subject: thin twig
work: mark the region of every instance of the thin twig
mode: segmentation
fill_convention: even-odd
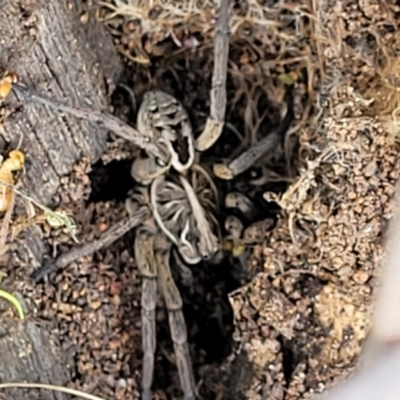
[[[79,242],[75,235],[76,228],[75,221],[63,211],[53,211],[49,208],[41,204],[37,201],[20,190],[14,185],[12,185],[4,181],[0,180],[0,184],[12,190],[14,194],[20,195],[21,197],[35,205],[38,208],[44,212],[44,215],[49,225],[53,227],[65,227],[75,242],[79,244]]]
[[[91,394],[88,394],[78,390],[66,387],[56,385],[48,384],[33,383],[19,382],[14,383],[0,383],[0,389],[13,388],[21,388],[38,389],[51,390],[60,392],[68,394],[76,397],[80,397],[89,400],[103,400],[105,399]]]
[[[226,91],[227,70],[229,50],[230,31],[229,24],[229,0],[220,0],[220,5],[216,28],[216,34],[214,44],[214,62],[212,82],[212,87],[210,95],[210,115],[207,120],[206,125],[202,133],[196,140],[196,149],[201,152],[208,149],[217,141],[221,134],[224,124],[227,98]]]
[[[61,255],[54,261],[45,262],[41,267],[32,274],[32,279],[36,282],[41,280],[50,273],[64,268],[68,265],[82,257],[92,254],[97,251],[108,246],[126,234],[127,232],[141,224],[150,217],[150,213],[147,208],[143,207],[136,214],[117,223],[101,235],[99,239],[82,245],[76,246],[67,252]]]
[[[47,98],[39,94],[33,92],[20,84],[13,85],[13,90],[29,101],[47,106],[57,111],[67,113],[77,118],[95,123],[100,126],[113,132],[124,139],[133,143],[138,147],[145,150],[149,154],[167,163],[168,159],[168,155],[166,154],[153,142],[149,138],[142,135],[135,129],[109,113],[102,112],[89,108],[77,108],[66,105],[56,100]]]

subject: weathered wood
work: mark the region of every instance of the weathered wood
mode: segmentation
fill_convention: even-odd
[[[86,33],[90,27],[83,28],[77,15],[68,9],[62,0],[52,1],[2,0],[0,10],[0,64],[9,70],[15,71],[24,83],[41,93],[67,102],[72,105],[88,105],[100,109],[107,108],[106,80],[110,84],[117,74],[119,68],[118,57],[110,40],[96,28],[96,43],[89,43]],[[29,168],[27,168],[25,189],[40,202],[46,204],[51,200],[59,185],[60,177],[69,173],[77,160],[84,156],[95,162],[104,151],[107,132],[85,121],[79,121],[67,115],[61,115],[40,105],[24,104],[22,110],[15,113],[5,121],[4,127],[12,144],[16,146],[22,134],[23,140],[21,149],[25,152]],[[15,105],[15,96],[10,96],[9,102]],[[115,60],[115,67],[111,69],[109,60]],[[104,59],[97,56],[104,52]],[[23,16],[21,10],[28,14]],[[107,71],[108,77],[103,72]]]
[[[0,66],[9,70],[17,72],[22,82],[39,92],[74,105],[89,105],[102,109],[107,107],[110,93],[113,89],[122,69],[111,39],[106,33],[103,25],[95,23],[94,17],[85,26],[80,23],[78,15],[73,9],[79,6],[79,0],[67,4],[62,0],[48,2],[44,0],[0,0]],[[94,125],[67,115],[62,115],[40,105],[24,103],[11,94],[4,103],[12,109],[22,103],[21,109],[10,116],[3,124],[6,135],[5,139],[11,143],[11,147],[16,147],[22,136],[21,150],[25,153],[27,166],[22,188],[38,201],[46,205],[52,200],[60,182],[60,177],[69,173],[76,161],[82,157],[87,157],[94,163],[104,151],[107,132]],[[33,269],[40,265],[43,252],[40,245],[39,231],[32,229],[29,233],[28,241],[35,244],[22,259],[32,259]]]
[[[76,0],[67,3],[62,0],[0,0],[0,66],[19,75],[22,82],[36,91],[77,106],[87,105],[100,109],[107,109],[109,98],[121,71],[118,57],[111,40],[102,25],[96,24],[93,19],[83,26],[73,8],[80,3]],[[21,150],[26,154],[26,169],[22,189],[45,206],[51,202],[59,186],[60,178],[71,171],[75,162],[85,156],[93,162],[98,160],[105,148],[107,131],[99,129],[96,125],[57,113],[40,105],[25,103],[11,94],[3,104],[10,110],[20,106],[3,124],[5,135],[0,139],[10,143],[10,148],[15,148],[22,136]],[[13,381],[23,381],[62,384],[68,383],[69,377],[63,357],[56,342],[54,332],[45,330],[32,319],[23,323],[4,318],[0,315],[0,382]],[[30,267],[36,268],[41,261],[45,248],[40,236],[40,230],[35,226],[24,234],[28,251],[20,257],[26,260],[30,258]],[[63,400],[70,397],[46,391],[8,390],[0,393],[6,400],[29,399]],[[21,252],[26,251],[19,245]]]
[[[69,377],[65,367],[65,363],[57,342],[55,341],[54,334],[49,332],[42,326],[38,326],[28,319],[24,322],[15,321],[9,318],[0,318],[0,352],[1,356],[0,367],[0,382],[21,382],[25,381],[33,383],[49,383],[58,384],[63,386],[69,384]],[[0,392],[0,399],[11,400],[25,399],[36,400],[67,400],[71,397],[54,391],[25,389],[5,389]]]

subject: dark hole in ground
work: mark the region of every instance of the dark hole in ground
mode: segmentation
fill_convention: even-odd
[[[227,254],[219,265],[203,262],[190,267],[193,277],[192,286],[186,286],[172,264],[173,274],[182,297],[184,314],[188,332],[188,339],[196,381],[200,378],[202,367],[211,364],[216,371],[233,349],[233,313],[228,298],[229,294],[251,278],[245,271],[237,271],[237,266]],[[159,63],[150,72],[153,77],[153,83],[146,84],[148,77],[147,73],[139,67],[134,70],[127,68],[124,82],[127,87],[133,87],[136,106],[134,110],[128,106],[129,100],[126,90],[118,89],[113,96],[116,115],[135,126],[136,113],[144,92],[154,88],[168,92],[180,100],[186,107],[196,136],[205,122],[209,109],[209,87],[212,81],[206,79],[211,65],[207,61],[209,55],[203,55],[203,59],[189,59],[174,60],[175,73],[170,73],[171,66]],[[123,202],[135,182],[130,175],[130,161],[115,161],[105,165],[100,161],[94,165],[90,177],[92,184],[92,194],[88,202],[112,201]],[[244,193],[252,199],[258,211],[256,220],[245,221],[246,226],[270,217],[275,217],[279,207],[273,203],[267,203],[262,195],[266,191],[283,192],[287,186],[286,182],[275,182],[254,186],[249,181],[260,177],[264,171],[253,168],[232,181],[216,180],[222,203],[225,195],[230,191],[238,191]],[[177,386],[178,372],[171,358],[174,353],[168,323],[167,310],[158,310],[157,327],[157,345],[153,388],[175,393]],[[213,147],[201,155],[201,162],[208,167],[224,158],[238,148],[240,141],[226,126],[221,136]],[[258,105],[260,116],[265,110],[267,116],[260,125],[257,134],[258,140],[266,135],[280,122],[279,109],[263,94]],[[243,133],[245,124],[242,111],[247,103],[244,96],[232,109],[227,109],[227,122],[233,125]],[[290,377],[295,366],[289,349],[285,357],[285,376]],[[278,175],[285,176],[284,162],[273,163],[274,170]],[[132,253],[133,232],[125,237],[126,248]],[[223,203],[221,213],[218,218],[222,228],[224,219],[232,210],[224,209]],[[235,93],[235,85],[228,76],[228,95]],[[203,387],[201,394],[206,398],[210,398],[211,394]],[[134,318],[130,314],[127,318]]]
[[[173,274],[183,300],[183,310],[188,332],[188,342],[193,351],[192,356],[193,366],[196,379],[199,379],[198,371],[204,364],[221,363],[231,353],[233,344],[232,337],[234,327],[233,322],[233,314],[228,299],[228,294],[239,287],[240,282],[232,276],[232,266],[226,256],[223,261],[217,265],[203,262],[190,267],[193,277],[193,284],[189,287],[183,283],[179,273],[172,262]],[[127,198],[129,190],[136,184],[134,179],[129,175],[131,161],[112,161],[105,166],[101,160],[93,165],[90,175],[92,192],[88,202],[98,202],[111,201],[122,202]],[[161,321],[157,321],[157,342],[156,359],[154,375],[154,390],[174,387],[172,382],[176,380],[178,375],[177,369],[165,354],[174,355],[173,347],[168,324],[167,310],[157,310],[165,316]],[[134,233],[128,233],[123,240],[124,246],[131,252]],[[117,243],[116,248],[121,246],[121,243]]]
[[[226,257],[220,264],[216,265],[208,263],[200,263],[192,268],[195,284],[193,293],[188,292],[186,288],[182,288],[181,292],[185,303],[184,312],[189,325],[195,326],[196,333],[193,336],[193,342],[206,353],[205,360],[206,363],[220,362],[231,353],[232,347],[233,319],[233,313],[228,298],[228,294],[239,287],[239,283],[232,275],[231,266],[229,261]],[[201,284],[201,290],[197,290],[196,285],[199,289]]]
[[[212,365],[216,372],[225,359],[233,351],[233,341],[232,336],[234,328],[233,321],[233,313],[228,298],[228,294],[240,285],[231,275],[229,262],[225,260],[217,266],[203,262],[190,267],[193,274],[193,283],[190,287],[183,284],[177,273],[173,270],[175,279],[183,301],[183,311],[188,333],[188,341],[192,359],[194,373],[196,381],[200,380],[202,367],[206,365]],[[173,347],[168,324],[167,310],[161,310],[163,316],[162,321],[157,322],[157,352],[153,386],[154,390],[176,387],[173,383],[177,381],[178,371],[165,354],[173,355]],[[206,399],[212,394],[207,392],[207,388],[203,387],[200,392]]]
[[[291,381],[292,375],[294,371],[295,367],[295,356],[292,348],[293,344],[291,341],[289,341],[283,337],[282,336],[278,336],[278,338],[277,338],[281,345],[283,361],[282,360],[284,378],[287,384]]]
[[[234,330],[233,313],[228,299],[228,295],[246,281],[246,271],[240,271],[240,279],[231,258],[226,255],[222,262],[216,265],[204,262],[190,267],[193,277],[193,284],[189,287],[183,283],[181,277],[172,264],[174,278],[182,295],[184,316],[187,325],[189,346],[192,350],[191,354],[196,381],[200,379],[200,372],[203,366],[212,364],[216,370],[232,352],[234,343],[232,337]],[[100,202],[113,200],[119,202],[125,201],[129,191],[136,183],[129,173],[131,161],[114,161],[106,165],[100,161],[93,166],[90,176],[92,184],[92,192],[89,202]],[[167,310],[158,310],[163,316],[162,320],[157,319],[157,345],[153,389],[176,388],[175,382],[178,376],[178,371],[170,358],[174,353],[168,322]],[[219,184],[220,188],[225,194],[227,190],[240,189],[245,190],[247,186],[243,177],[231,183],[224,182]],[[275,208],[266,207],[257,195],[254,201],[260,211],[257,216],[258,221],[276,212]],[[131,253],[134,233],[130,233],[123,239],[124,245]],[[290,376],[292,367],[290,353],[286,354],[287,368],[285,375]],[[225,215],[230,211],[223,209],[220,218],[222,223]],[[256,221],[246,221],[247,226]],[[134,318],[131,314],[125,318]],[[211,395],[206,392],[204,396]],[[139,354],[143,351],[140,347]]]
[[[92,170],[89,175],[91,183],[91,194],[88,200],[89,203],[103,202],[108,201],[115,200],[118,202],[124,201],[127,197],[128,191],[131,189],[135,182],[130,173],[131,161],[127,160],[122,160],[120,161],[116,160],[111,162],[106,165],[103,164],[102,160],[100,160],[92,166]]]

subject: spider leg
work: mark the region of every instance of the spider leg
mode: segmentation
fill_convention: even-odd
[[[209,223],[206,216],[206,212],[200,203],[198,198],[195,193],[193,188],[184,176],[180,176],[180,181],[183,187],[187,194],[187,196],[190,206],[195,224],[195,228],[199,235],[199,242],[198,247],[200,255],[205,259],[209,259],[216,254],[219,248],[218,238],[214,234]]]
[[[196,400],[196,393],[192,364],[187,341],[187,331],[182,309],[182,300],[177,287],[172,276],[169,264],[171,246],[167,242],[164,236],[159,236],[160,241],[155,249],[155,256],[158,268],[158,274],[160,290],[164,299],[168,312],[171,335],[173,341],[180,382],[184,395],[184,400]]]
[[[154,256],[153,246],[154,240],[154,236],[149,232],[144,229],[138,229],[134,243],[134,250],[136,263],[142,277],[141,311],[142,329],[142,344],[144,356],[143,355],[142,378],[142,400],[151,400],[151,387],[153,378],[154,366],[154,356],[156,344],[155,312],[157,299],[157,265]]]
[[[221,135],[224,124],[227,99],[226,90],[226,86],[228,59],[230,33],[229,22],[229,0],[221,0],[218,13],[217,28],[214,44],[214,64],[212,80],[212,87],[210,99],[211,104],[210,111],[210,115],[207,120],[206,125],[202,133],[196,140],[196,150],[201,151],[209,149],[217,140]]]

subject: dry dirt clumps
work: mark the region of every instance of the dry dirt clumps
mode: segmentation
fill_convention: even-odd
[[[248,363],[245,368],[253,371],[246,387],[240,391],[245,399],[291,399],[308,398],[347,376],[355,368],[361,348],[368,333],[375,289],[383,255],[382,240],[393,211],[392,201],[399,172],[398,147],[394,144],[398,138],[397,114],[399,103],[397,46],[398,8],[388,3],[358,2],[350,1],[327,5],[320,16],[325,23],[323,49],[325,72],[317,98],[315,120],[307,120],[307,127],[299,130],[300,160],[299,176],[280,196],[270,192],[265,194],[265,200],[277,202],[282,208],[277,225],[253,251],[252,267],[261,270],[249,284],[231,294],[230,299],[234,311],[236,330],[234,338],[238,344],[237,359],[246,359]]]
[[[301,144],[315,154],[313,159],[307,159],[298,179],[281,197],[268,193],[266,197],[276,199],[283,210],[277,226],[266,238],[265,247],[254,250],[264,268],[250,284],[230,296],[237,328],[235,338],[247,353],[255,371],[252,389],[246,398],[260,400],[268,385],[283,398],[302,398],[305,394],[320,390],[337,378],[343,378],[353,367],[368,331],[371,308],[371,295],[375,285],[377,270],[382,259],[382,236],[392,212],[392,200],[399,169],[398,155],[395,147],[389,144],[379,124],[370,118],[360,117],[337,119],[328,116],[323,123],[324,134],[312,138],[305,129],[300,136]],[[293,370],[284,374],[285,363],[292,363]]]

